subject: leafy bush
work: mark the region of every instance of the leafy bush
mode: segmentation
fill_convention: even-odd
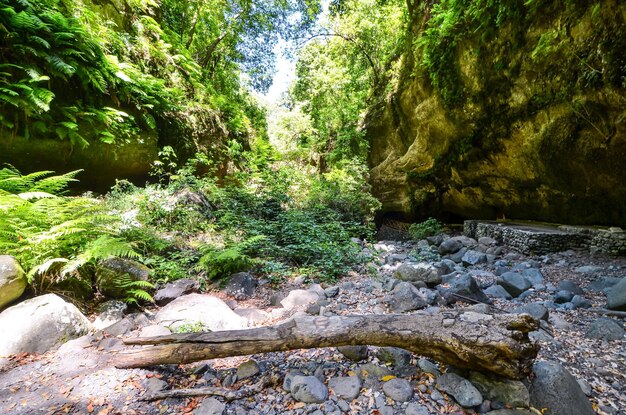
[[[416,223],[412,224],[409,228],[409,233],[411,237],[417,240],[423,239],[427,237],[436,235],[442,232],[443,228],[441,223],[437,220],[433,218],[430,218],[420,223]]]

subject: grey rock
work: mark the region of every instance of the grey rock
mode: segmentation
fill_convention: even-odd
[[[124,318],[124,314],[128,308],[127,304],[121,301],[115,300],[111,300],[103,303],[97,308],[99,313],[93,323],[94,328],[99,330],[108,327]]]
[[[184,295],[198,292],[200,288],[199,282],[195,280],[187,278],[185,278],[168,283],[154,294],[153,298],[158,306],[164,306],[175,299]]]
[[[109,351],[121,350],[124,346],[124,344],[120,338],[112,337],[106,337],[99,341],[97,346],[99,350],[100,349],[108,352]]]
[[[387,397],[391,398],[397,402],[406,402],[410,400],[413,396],[414,392],[413,387],[409,381],[405,379],[399,378],[395,378],[388,381],[383,384],[383,391]]]
[[[361,379],[369,378],[373,378],[379,380],[386,376],[392,375],[392,373],[387,367],[381,366],[371,363],[367,363],[359,366],[358,374]]]
[[[462,262],[462,258],[467,251],[468,249],[464,247],[457,252],[453,254],[449,254],[444,257],[444,259],[448,259],[458,264]]]
[[[445,373],[437,378],[437,388],[453,396],[460,405],[467,408],[476,406],[482,404],[483,398],[479,391],[469,380],[465,379],[458,375],[453,373]]]
[[[515,407],[528,407],[530,403],[530,395],[526,386],[520,381],[506,379],[493,377],[477,372],[470,373],[470,381],[479,391],[485,399],[496,401]]]
[[[438,290],[440,293],[448,303],[453,303],[459,300],[459,297],[455,296],[456,294],[475,300],[479,302],[490,303],[490,301],[478,284],[476,280],[468,274],[464,274],[449,282],[449,287],[443,287],[439,286]]]
[[[257,279],[247,272],[240,272],[230,276],[229,280],[225,287],[225,291],[228,295],[232,296],[238,300],[246,299],[253,296],[258,286],[258,282]]]
[[[481,237],[478,239],[478,243],[482,245],[489,246],[493,246],[497,245],[498,242],[494,239],[489,237]]]
[[[601,279],[595,280],[587,285],[587,289],[593,291],[598,291],[596,292],[603,291],[609,289],[617,284],[621,281],[621,278],[610,277],[606,277]]]
[[[401,348],[393,347],[383,347],[378,349],[376,356],[383,362],[394,365],[397,368],[401,368],[410,365],[412,354],[406,350]]]
[[[333,287],[329,287],[324,290],[325,296],[328,298],[332,298],[338,295],[339,291],[339,287],[337,286],[331,286]]]
[[[205,398],[200,404],[193,412],[194,415],[224,415],[226,408],[225,404],[214,398]]]
[[[549,317],[549,311],[544,305],[537,303],[529,303],[519,307],[515,308],[514,312],[518,314],[526,313],[530,315],[537,320],[543,320],[547,321]]]
[[[444,236],[441,234],[437,234],[439,235],[430,236],[426,238],[427,242],[431,245],[436,246],[442,245],[441,244],[444,240]]]
[[[417,403],[413,402],[412,402],[407,405],[405,412],[405,415],[430,415],[430,411],[425,407]]]
[[[368,346],[356,345],[358,346],[341,346],[336,348],[343,356],[352,361],[357,362],[367,359],[368,355]]]
[[[241,329],[247,327],[247,320],[233,312],[221,299],[209,295],[195,294],[188,294],[174,300],[158,311],[155,317],[156,323],[169,328],[174,331],[178,330],[182,326],[186,325],[201,324],[204,328],[213,331]]]
[[[503,274],[498,278],[497,283],[507,290],[513,297],[517,297],[521,294],[527,290],[532,286],[530,282],[521,274],[516,272],[508,272]]]
[[[296,307],[309,305],[309,304],[317,302],[320,298],[320,296],[318,293],[307,290],[297,289],[289,292],[289,294],[279,303],[286,309],[292,309]]]
[[[536,415],[536,412],[530,410],[520,409],[500,409],[492,411],[486,413],[486,415]]]
[[[474,247],[479,243],[475,239],[464,235],[461,235],[450,238],[452,239],[460,241],[464,246],[465,247],[470,248]]]
[[[349,412],[351,409],[349,403],[342,399],[340,399],[337,401],[337,405],[342,412]]]
[[[26,288],[27,284],[27,279],[25,273],[15,258],[8,255],[0,255],[0,310],[5,307],[10,303],[18,299],[22,295]]]
[[[439,255],[453,254],[457,252],[463,248],[463,243],[456,239],[451,238],[442,242],[438,249]]]
[[[626,276],[623,279],[607,291],[607,308],[613,310],[617,310],[626,311]]]
[[[490,297],[511,300],[512,298],[511,293],[510,295],[508,291],[506,291],[502,286],[495,284],[484,290],[485,294],[489,296]]]
[[[424,358],[420,358],[418,361],[418,365],[419,367],[423,372],[432,374],[436,376],[440,376],[440,371],[437,365],[434,363]]]
[[[237,379],[244,379],[252,377],[260,373],[260,369],[258,364],[255,360],[251,359],[247,361],[240,364],[237,369]]]
[[[398,312],[400,313],[424,308],[428,306],[428,304],[414,285],[408,282],[400,282],[395,286],[388,299],[389,306],[394,312]]]
[[[583,291],[578,284],[573,281],[569,280],[563,280],[558,283],[557,290],[560,291],[568,291],[574,294],[581,295],[583,294]]]
[[[536,288],[539,286],[543,286],[544,282],[544,277],[542,273],[539,269],[535,268],[530,268],[528,269],[524,269],[522,272],[522,276],[526,278],[532,285],[532,286]]]
[[[328,385],[330,389],[334,395],[341,399],[345,399],[350,401],[356,398],[359,394],[362,384],[360,379],[356,376],[350,376],[346,377],[336,377],[330,379]]]
[[[492,307],[486,304],[478,303],[480,304],[474,304],[468,307],[469,310],[477,313],[484,314],[490,314],[494,313]]]
[[[582,379],[577,379],[577,381],[581,389],[586,396],[591,396],[592,392],[592,390],[591,386],[586,380]]]
[[[576,272],[587,274],[594,274],[603,271],[603,267],[590,265],[588,266],[582,266],[575,269]]]
[[[568,303],[569,302],[573,299],[574,295],[572,292],[565,290],[560,290],[555,294],[554,299],[555,303],[560,304]]]
[[[270,318],[270,314],[263,310],[255,308],[235,308],[233,311],[238,315],[246,319],[249,325],[253,326],[258,325],[266,321]]]
[[[583,297],[579,295],[576,295],[572,298],[571,303],[574,309],[585,308],[590,308],[592,307],[592,303],[590,301]]]
[[[422,262],[420,263],[406,263],[401,265],[394,274],[394,278],[402,281],[406,281],[414,283],[422,281],[428,286],[435,286],[441,282],[441,274],[438,268],[431,264]]]
[[[537,330],[529,332],[529,338],[533,341],[537,341],[549,343],[554,343],[554,338],[550,335],[544,330]]]
[[[108,297],[121,299],[125,298],[127,294],[125,288],[120,287],[119,283],[120,278],[129,278],[133,281],[148,281],[150,274],[150,269],[144,265],[132,260],[122,258],[112,257],[100,262],[96,270],[96,285],[101,293]]]
[[[600,317],[593,322],[588,329],[585,335],[588,338],[600,339],[609,341],[614,340],[620,340],[624,338],[625,331],[623,327],[623,324],[613,319],[604,317]]]
[[[393,264],[399,262],[405,261],[408,257],[408,255],[404,254],[389,254],[385,259],[385,263],[389,264]]]
[[[155,377],[145,379],[143,383],[145,390],[145,395],[152,395],[163,390],[167,388],[168,384],[164,381]]]
[[[327,400],[328,396],[328,389],[319,379],[314,376],[294,376],[290,385],[290,391],[293,398],[298,401],[306,403],[321,403]]]
[[[588,398],[584,394],[574,377],[560,364],[551,362],[536,362],[533,367],[535,375],[530,388],[531,405],[536,408],[547,408],[546,415],[594,415],[595,413]]]
[[[290,391],[291,387],[291,383],[294,377],[298,376],[302,376],[304,375],[301,371],[297,370],[288,371],[284,378],[282,388],[286,391]]]
[[[66,302],[55,294],[46,294],[19,303],[4,310],[0,315],[0,356],[5,356],[22,352],[33,353],[43,353],[60,345],[62,342],[82,336],[92,329],[91,323],[73,304]]]
[[[480,264],[487,263],[487,255],[483,253],[473,250],[467,250],[461,259],[462,263],[466,266],[471,266]]]

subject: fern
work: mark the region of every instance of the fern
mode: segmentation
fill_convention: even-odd
[[[138,257],[131,244],[115,237],[121,220],[106,212],[101,200],[84,197],[66,197],[62,195],[69,183],[73,182],[78,171],[56,176],[47,171],[23,175],[13,167],[9,166],[0,171],[0,251],[16,256],[27,273],[36,291],[41,292],[49,289],[69,275],[80,278],[83,276],[82,269],[95,266],[96,261],[111,256]]]
[[[116,287],[124,291],[126,296],[122,301],[132,304],[139,304],[140,301],[147,302],[152,302],[154,301],[151,295],[145,290],[154,288],[153,284],[147,281],[139,280],[133,280],[128,274],[117,279],[115,283]]]

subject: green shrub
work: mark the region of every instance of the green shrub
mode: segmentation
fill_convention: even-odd
[[[436,235],[442,232],[443,228],[441,223],[437,220],[433,218],[430,218],[420,223],[413,223],[409,228],[409,233],[413,239],[418,240],[423,239],[427,237]]]

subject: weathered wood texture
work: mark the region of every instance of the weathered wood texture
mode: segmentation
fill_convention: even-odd
[[[471,312],[444,312],[435,314],[389,315],[362,315],[319,317],[299,315],[279,325],[242,330],[201,333],[177,334],[146,338],[128,338],[123,341],[128,345],[139,345],[144,346],[125,349],[113,358],[116,367],[144,367],[159,364],[179,364],[215,358],[279,351],[348,345],[367,345],[400,347],[413,352],[457,367],[489,372],[517,380],[528,375],[538,350],[537,345],[529,340],[527,333],[538,328],[537,321],[526,315],[488,315]]]

